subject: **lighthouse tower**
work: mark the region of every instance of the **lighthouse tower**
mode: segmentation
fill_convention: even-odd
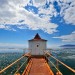
[[[44,55],[44,50],[46,50],[46,46],[47,40],[41,38],[38,33],[37,33],[33,39],[29,40],[28,39],[29,45],[29,49],[31,53],[31,55]]]

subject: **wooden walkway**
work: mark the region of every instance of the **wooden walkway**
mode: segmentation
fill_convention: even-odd
[[[54,75],[52,71],[44,58],[31,58],[30,61],[27,66],[25,70],[22,75]],[[30,68],[29,69],[29,67],[30,67]],[[26,71],[26,69],[27,69],[27,70]]]

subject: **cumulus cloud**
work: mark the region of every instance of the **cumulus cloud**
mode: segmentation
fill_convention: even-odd
[[[75,32],[74,30],[71,34],[67,35],[65,35],[57,37],[52,37],[54,38],[58,38],[62,40],[64,42],[75,42]]]
[[[50,18],[57,15],[57,13],[55,9],[53,4],[50,4],[48,8],[46,9],[42,7],[39,8],[39,14],[45,14],[47,16],[48,14],[49,18]]]
[[[36,30],[40,29],[50,34],[55,33],[53,32],[57,32],[57,30],[56,30],[58,26],[58,25],[51,22],[51,20],[53,16],[55,17],[59,14],[62,16],[63,16],[64,19],[66,23],[69,23],[67,24],[72,23],[74,26],[75,24],[75,8],[74,10],[75,6],[75,0],[32,0],[32,4],[28,3],[31,1],[29,0],[9,0],[11,1],[7,0],[0,0],[0,29],[12,30],[16,31],[16,29],[12,28],[15,26],[20,29],[24,29],[28,28],[29,29]],[[31,5],[37,8],[38,8],[38,14],[33,13],[33,11],[29,11],[25,9],[25,5],[26,7],[27,5]],[[55,8],[54,9],[54,4],[52,4],[56,1],[61,8],[60,13],[57,12]],[[46,4],[48,4],[48,6],[46,9]],[[42,14],[42,16],[38,16],[41,14]]]
[[[65,11],[64,18],[64,19],[68,25],[70,23],[74,25],[75,25],[75,7],[71,7],[69,8]]]
[[[29,0],[20,0],[14,1],[16,0],[9,0],[11,1],[7,0],[1,0],[0,3],[1,4],[0,11],[0,28],[5,29],[12,30],[16,30],[11,27],[15,26],[20,29],[23,29],[28,28],[33,30],[37,30],[40,29],[50,34],[57,31],[56,29],[58,26],[59,25],[50,22],[49,19],[50,21],[50,16],[46,15],[44,17],[39,17],[39,14],[36,15],[32,12],[27,11],[24,7],[29,3]],[[33,0],[33,2],[34,6],[39,7],[43,5],[45,5],[46,1],[47,0]],[[39,13],[41,13],[45,11],[46,10],[42,10],[42,9],[43,8],[39,9]],[[52,9],[51,8],[53,8],[54,7],[50,7],[50,8],[51,11]],[[48,10],[44,13],[47,14],[46,12],[48,12],[49,8]],[[19,22],[22,20],[23,20],[23,22]],[[49,14],[51,14],[50,12]]]
[[[33,2],[34,6],[39,7],[45,5],[46,1],[47,0],[33,0]]]
[[[64,17],[63,18],[65,22],[65,23],[75,25],[75,0],[60,0],[60,3],[58,0],[58,3],[61,8],[60,15]]]

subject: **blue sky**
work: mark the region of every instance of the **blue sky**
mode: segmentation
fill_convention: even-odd
[[[65,44],[75,44],[75,0],[15,0],[17,1],[9,0],[11,1],[7,0],[0,0],[0,47],[28,47],[28,40],[34,38],[34,35],[35,37],[36,33],[39,33],[40,36],[45,39],[48,40],[47,46],[50,47],[54,47]]]

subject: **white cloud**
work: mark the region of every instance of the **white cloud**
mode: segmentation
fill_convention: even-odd
[[[3,25],[0,25],[1,30],[2,29],[7,28]]]
[[[56,9],[54,7],[53,2],[56,1],[58,2],[58,4],[61,8],[60,15],[63,16],[64,19],[67,24],[72,23],[74,26],[75,24],[75,0],[33,0],[33,6],[37,7],[38,9],[38,14],[33,13],[33,11],[30,12],[25,9],[24,7],[28,4],[30,4],[29,1],[31,0],[9,0],[11,1],[7,0],[0,0],[0,29],[3,29],[16,31],[13,27],[13,26],[17,26],[17,28],[22,29],[28,28],[33,30],[37,30],[40,29],[50,34],[51,34],[58,31],[56,30],[58,26],[59,25],[50,22],[51,19],[54,15],[55,17],[60,13],[57,13]],[[47,1],[48,3],[51,2],[51,3],[48,8],[44,8],[46,3]],[[45,14],[41,17],[39,17],[39,14]],[[23,22],[18,22],[22,20],[23,20]],[[71,3],[69,6],[70,1]],[[61,1],[62,3],[59,2]]]
[[[52,37],[54,38],[58,38],[62,40],[64,42],[75,42],[75,31],[72,32],[72,33],[68,35],[64,35],[57,37]]]
[[[46,14],[46,17],[48,15],[50,19],[52,16],[56,16],[57,14],[56,10],[55,9],[53,4],[50,4],[49,8],[45,9],[42,7],[39,8],[39,14]]]
[[[33,0],[33,2],[34,6],[39,7],[40,7],[46,4],[46,0]]]
[[[1,26],[0,24],[0,29],[10,30],[15,31],[16,31],[16,30],[8,25],[2,24]]]
[[[21,44],[9,43],[0,43],[0,48],[27,48],[27,45],[25,44]]]
[[[8,1],[10,0],[5,0],[1,1],[3,4],[0,3],[1,4],[0,11],[0,28],[2,28],[3,27],[3,29],[14,30],[16,30],[11,27],[12,26],[16,25],[17,27],[18,28],[23,29],[28,28],[33,30],[37,30],[40,29],[50,34],[57,31],[56,28],[59,26],[53,23],[49,22],[50,18],[51,17],[47,15],[41,18],[37,15],[39,14],[35,15],[34,13],[28,11],[24,8],[25,4],[26,6],[29,1],[30,0],[21,0],[23,1],[19,0],[18,1],[12,0]],[[45,4],[44,0],[43,3],[42,1],[43,0],[40,1],[37,0],[36,2],[35,0],[32,2],[36,5],[37,2],[40,7],[39,3],[40,5],[40,3],[38,2],[42,2],[43,4]],[[19,21],[21,20],[25,20],[21,23]],[[51,11],[53,7],[51,7],[50,9]],[[43,12],[43,10],[41,9],[39,10]],[[48,12],[48,9],[45,13],[48,14],[46,12]],[[52,14],[52,13],[53,12],[49,13]],[[2,26],[4,25],[4,27]],[[7,28],[8,27],[10,28]]]
[[[63,17],[65,21],[65,23],[75,25],[75,0],[59,0],[63,3],[60,3],[58,0],[58,3],[61,8],[60,15],[63,16]]]
[[[75,25],[75,7],[70,7],[64,11],[63,16],[64,14],[64,19],[67,24],[71,24],[70,23],[74,25]]]
[[[71,32],[75,34],[75,31]]]

